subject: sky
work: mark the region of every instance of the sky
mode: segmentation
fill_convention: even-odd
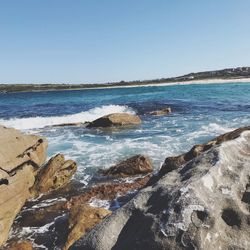
[[[140,80],[176,76],[192,72],[219,69],[242,66],[250,66],[250,0],[124,0],[13,0],[0,0],[0,83],[90,83],[133,80]]]

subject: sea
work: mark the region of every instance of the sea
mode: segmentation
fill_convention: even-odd
[[[195,84],[179,84],[167,86],[148,86],[92,89],[57,91],[6,93],[0,94],[0,124],[9,127],[13,127],[27,133],[38,134],[46,137],[49,143],[48,150],[48,158],[57,153],[63,153],[67,159],[72,159],[77,162],[78,170],[74,178],[86,186],[96,171],[101,168],[108,168],[118,162],[136,154],[142,154],[151,157],[155,172],[160,168],[166,157],[173,156],[186,152],[195,144],[203,143],[216,136],[242,126],[250,125],[250,83],[233,83]],[[139,127],[115,130],[89,129],[82,127],[66,126],[60,127],[52,126],[59,124],[92,121],[107,114],[125,112],[140,115],[142,123]],[[164,116],[152,116],[148,112],[160,109],[171,106],[172,113]]]

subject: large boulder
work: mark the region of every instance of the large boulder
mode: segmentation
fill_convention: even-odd
[[[125,177],[132,176],[140,174],[147,174],[152,172],[153,170],[152,164],[149,158],[149,157],[141,155],[135,155],[123,161],[122,161],[115,165],[107,169],[101,170],[98,172],[105,176],[116,177]]]
[[[35,181],[35,175],[40,166],[44,163],[46,159],[47,141],[41,137],[33,135],[26,135],[14,129],[0,126],[0,145],[1,143],[0,152],[0,247],[7,240],[8,234],[15,217],[30,196],[29,190],[33,185]]]
[[[47,193],[62,187],[69,183],[70,180],[73,175],[76,171],[77,167],[76,163],[72,160],[67,160],[65,161],[64,155],[60,154],[57,154],[48,161],[39,171],[36,177],[36,180],[34,185],[31,190],[31,192],[33,196],[37,196],[42,193]]]
[[[218,138],[208,150],[203,150],[175,168],[161,175],[157,182],[141,190],[131,201],[104,220],[77,242],[71,249],[105,250],[112,249],[200,249],[208,250],[221,249],[250,249],[250,204],[249,197],[250,175],[250,127],[230,132]]]
[[[118,127],[129,126],[133,126],[141,124],[141,120],[139,116],[130,114],[128,113],[114,113],[102,117],[93,121],[93,122],[88,123],[86,127],[88,128],[103,127]]]

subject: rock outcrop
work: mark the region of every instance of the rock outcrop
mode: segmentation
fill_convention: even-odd
[[[64,186],[69,183],[70,180],[72,176],[76,171],[77,167],[75,162],[72,160],[65,160],[64,156],[61,154],[57,154],[48,161],[39,171],[36,177],[36,180],[34,186],[32,187],[31,192],[33,196],[37,196],[42,193],[46,193],[55,190]]]
[[[71,249],[105,250],[128,249],[199,249],[203,250],[226,249],[250,249],[250,208],[249,197],[250,175],[250,127],[231,132],[216,138],[213,143],[207,145],[201,150],[191,150],[193,156],[177,164],[178,166],[161,174],[157,182],[143,189],[128,203],[104,220],[73,245]]]
[[[167,107],[162,109],[149,112],[150,115],[159,116],[167,115],[168,114],[172,112],[170,107]]]
[[[83,203],[84,204],[77,204],[70,208],[69,221],[69,229],[70,231],[63,249],[66,250],[76,241],[81,237],[89,230],[91,229],[105,217],[111,214],[111,211],[108,210],[103,208],[96,208]]]
[[[0,247],[7,240],[8,234],[14,219],[26,201],[30,196],[29,190],[33,185],[35,181],[35,175],[40,166],[44,163],[46,159],[47,141],[41,137],[33,135],[25,135],[16,130],[0,126],[0,145],[1,143],[0,152]]]
[[[132,176],[140,174],[147,174],[152,172],[153,170],[152,164],[149,158],[149,157],[141,155],[136,155],[134,156],[129,158],[116,164],[116,165],[109,168],[108,169],[100,170],[99,173],[105,176],[114,177],[125,177]]]
[[[47,155],[47,141],[41,137],[33,135],[26,135],[14,129],[6,128],[0,125],[0,142],[2,146],[0,149],[0,246],[6,242],[11,227],[16,216],[29,198],[55,190],[65,185],[69,182],[71,177],[76,171],[76,164],[74,161],[70,160],[65,161],[64,156],[60,154],[53,157],[44,165]],[[46,221],[46,219],[51,219],[47,216],[48,212],[43,214],[41,211],[35,215],[32,222],[31,218],[23,219],[24,224],[37,222]],[[29,247],[28,244],[19,243],[15,243],[15,247],[22,249],[25,247]],[[51,211],[51,213],[56,213],[56,211]]]
[[[85,126],[88,128],[96,128],[100,127],[104,128],[109,127],[119,127],[141,125],[141,120],[139,116],[130,114],[128,113],[112,113],[114,114],[110,114],[97,119],[92,122],[89,123]]]

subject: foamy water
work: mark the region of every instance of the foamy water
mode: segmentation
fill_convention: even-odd
[[[56,125],[66,123],[72,123],[92,121],[104,115],[107,115],[113,113],[121,113],[125,112],[133,114],[134,112],[133,110],[126,106],[112,105],[107,105],[99,107],[98,107],[85,111],[70,115],[59,116],[43,117],[39,117],[17,118],[13,118],[8,120],[2,119],[0,119],[0,124],[1,124],[8,127],[12,127],[17,129],[26,130],[41,128],[48,126]]]
[[[204,142],[218,135],[244,125],[250,125],[250,84],[236,83],[234,84],[225,84],[162,86],[107,89],[51,92],[29,93],[14,93],[0,96],[0,124],[16,128],[29,133],[36,133],[45,136],[49,142],[48,153],[49,157],[59,152],[65,154],[66,158],[74,159],[78,165],[78,170],[75,176],[78,180],[87,185],[92,175],[100,168],[106,168],[126,158],[136,154],[146,154],[152,159],[155,169],[159,169],[166,157],[176,155],[187,151],[195,144]],[[99,129],[88,129],[80,127],[48,127],[56,124],[92,121],[104,115],[116,113],[127,112],[140,115],[142,122],[141,126],[131,129],[112,131],[103,131]],[[173,111],[169,116],[153,117],[147,113],[151,111],[162,108],[170,105]]]

